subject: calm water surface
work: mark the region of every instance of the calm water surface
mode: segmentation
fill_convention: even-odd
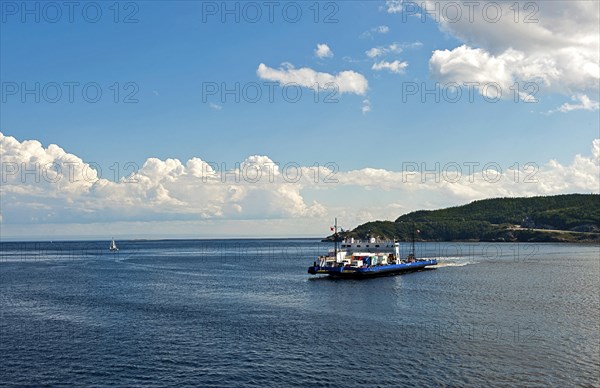
[[[417,246],[419,257],[441,257],[439,268],[405,275],[358,281],[309,278],[306,269],[329,246],[314,240],[248,240],[190,241],[117,241],[121,251],[110,255],[107,242],[0,243],[0,384],[140,385],[257,386],[511,386],[600,386],[600,251],[598,245],[425,243]]]

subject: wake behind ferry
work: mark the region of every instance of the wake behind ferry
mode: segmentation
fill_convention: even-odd
[[[334,249],[330,250],[328,255],[319,257],[308,270],[310,275],[324,274],[340,278],[360,278],[392,275],[404,272],[417,271],[437,264],[437,259],[416,259],[414,245],[415,238],[413,230],[411,253],[403,260],[400,254],[400,243],[393,241],[381,241],[372,237],[365,241],[357,240],[351,238],[343,240],[339,249],[338,245],[340,240],[337,231],[337,220],[336,218],[334,238]]]

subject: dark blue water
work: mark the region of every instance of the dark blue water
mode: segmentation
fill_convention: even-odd
[[[14,384],[124,385],[271,386],[494,386],[511,385],[546,386],[600,386],[600,252],[598,246],[546,244],[422,244],[417,247],[420,257],[443,256],[437,269],[398,276],[364,280],[311,279],[305,270],[328,245],[312,240],[231,240],[227,241],[157,241],[117,242],[121,250],[116,254],[109,254],[107,242],[33,243],[2,243],[0,253],[0,382]]]

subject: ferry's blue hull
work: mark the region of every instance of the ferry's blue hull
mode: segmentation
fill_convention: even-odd
[[[357,268],[347,267],[330,267],[312,266],[308,268],[308,274],[326,274],[335,277],[360,278],[392,275],[404,272],[416,271],[421,270],[429,266],[438,264],[436,259],[432,259],[430,260],[422,260],[413,262],[378,266]]]

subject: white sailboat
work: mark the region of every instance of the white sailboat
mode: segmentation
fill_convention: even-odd
[[[114,252],[117,251],[118,251],[118,249],[114,240],[114,238],[113,238],[110,245],[109,250]]]

